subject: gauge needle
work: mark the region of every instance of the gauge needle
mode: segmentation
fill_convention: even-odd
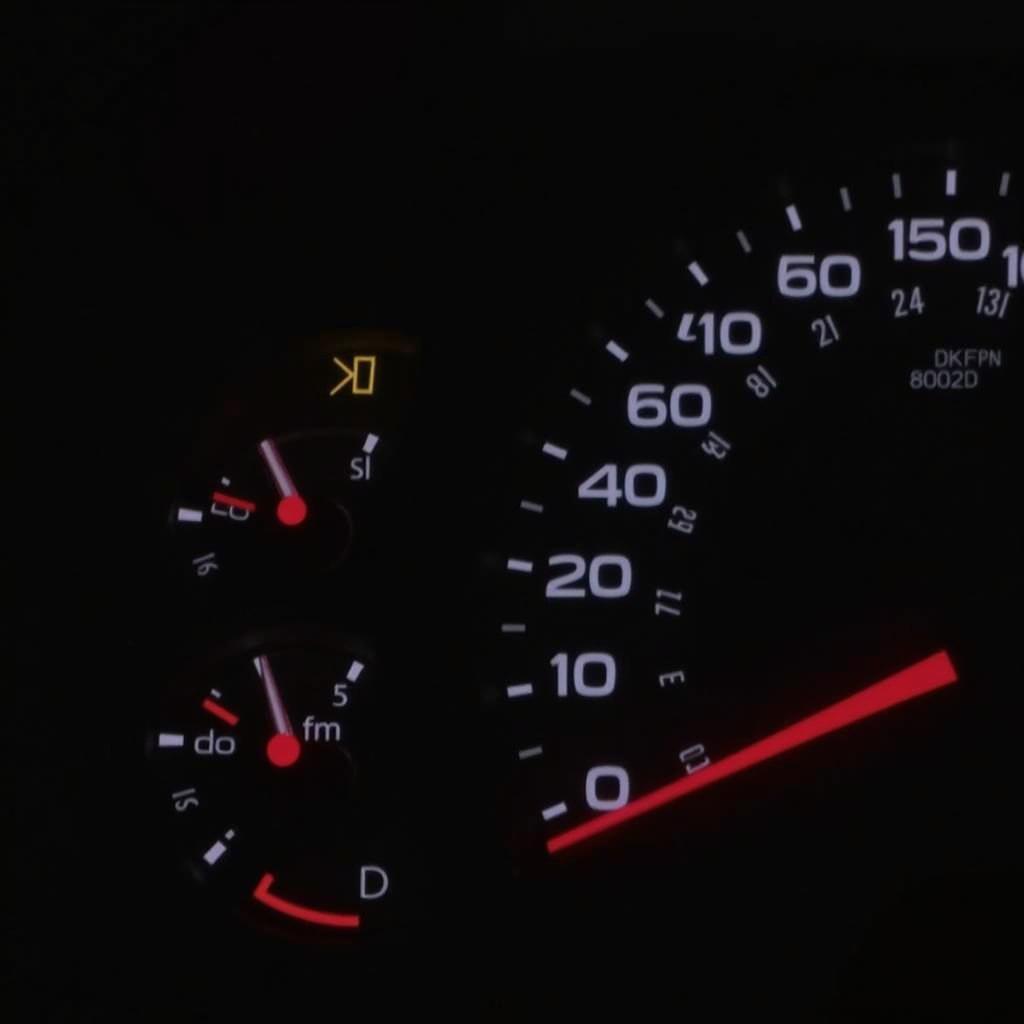
[[[956,682],[959,677],[947,651],[940,651],[840,701],[730,755],[695,774],[682,777],[627,803],[621,807],[554,836],[546,842],[547,851],[552,854],[571,847],[690,794],[800,746],[899,704]]]
[[[297,761],[301,753],[301,745],[294,733],[268,659],[264,654],[253,659],[256,670],[262,680],[275,730],[266,746],[267,756],[271,763],[278,767],[289,767]]]
[[[277,507],[277,517],[282,524],[288,526],[296,526],[305,521],[307,514],[307,506],[305,501],[299,494],[292,478],[286,467],[276,444],[273,440],[268,438],[259,443],[259,451],[273,479],[280,498]]]

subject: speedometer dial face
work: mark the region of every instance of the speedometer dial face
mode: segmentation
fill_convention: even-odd
[[[892,785],[938,807],[946,773],[986,782],[988,797],[967,826],[990,827],[985,809],[1006,798],[1018,774],[1007,733],[1020,701],[999,667],[1011,664],[1021,535],[1015,507],[1016,415],[1024,242],[1014,173],[1007,166],[949,156],[907,160],[806,185],[789,181],[748,218],[723,210],[720,232],[678,246],[627,309],[607,315],[579,360],[539,406],[508,488],[502,536],[491,561],[490,647],[483,695],[500,734],[510,830],[519,849],[547,863],[643,843],[678,832],[697,802],[716,802],[741,816],[751,795],[738,778],[775,771],[783,760],[808,778],[829,771],[839,791]],[[879,828],[898,814],[879,797]]]

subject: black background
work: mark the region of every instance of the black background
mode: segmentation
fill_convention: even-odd
[[[646,259],[681,231],[699,230],[749,191],[785,172],[948,138],[1015,149],[1021,105],[1019,45],[997,16],[975,8],[967,24],[889,14],[844,25],[720,9],[714,16],[605,4],[488,12],[381,5],[308,9],[175,5],[16,15],[2,46],[14,89],[4,138],[8,432],[8,542],[15,583],[5,782],[13,862],[5,886],[8,977],[26,1020],[254,1015],[278,1005],[300,1020],[385,1002],[426,1015],[487,1005],[516,1014],[582,1001],[665,1010],[751,998],[762,1010],[857,1020],[885,1009],[928,1019],[959,1003],[997,1020],[1016,995],[1010,981],[1019,888],[1008,887],[1005,863],[952,890],[923,885],[866,909],[854,893],[800,922],[783,922],[737,947],[728,922],[778,910],[765,875],[739,880],[710,929],[703,918],[685,956],[661,922],[597,946],[559,914],[556,891],[533,892],[525,924],[499,854],[490,853],[488,812],[467,824],[454,912],[425,943],[369,953],[278,945],[209,918],[166,869],[137,777],[145,694],[223,626],[175,614],[154,575],[164,511],[203,414],[220,401],[234,371],[294,338],[337,326],[387,326],[424,339],[423,454],[442,468],[422,482],[449,496],[419,568],[445,570],[429,623],[453,680],[445,705],[473,731],[476,699],[466,638],[481,517],[495,480],[487,458],[522,421],[536,367],[564,360],[587,320],[642,278]],[[455,455],[446,440],[456,431],[469,438]]]

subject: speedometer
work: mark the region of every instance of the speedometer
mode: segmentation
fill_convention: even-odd
[[[1017,431],[1012,407],[1019,371],[1023,231],[1012,169],[950,150],[782,185],[749,217],[724,209],[719,232],[677,243],[626,309],[605,315],[567,377],[551,384],[514,464],[490,564],[489,653],[482,686],[498,732],[509,828],[517,848],[547,863],[677,832],[694,800],[722,801],[737,815],[755,798],[736,778],[788,761],[778,786],[827,773],[839,793],[867,786],[883,821],[914,811],[885,805],[886,786],[937,803],[935,780],[952,767],[999,790],[1017,773],[1000,738],[1020,701],[999,667],[1010,664],[1021,536],[1014,506]]]

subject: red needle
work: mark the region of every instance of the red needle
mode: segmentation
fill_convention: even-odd
[[[301,745],[294,733],[268,659],[264,654],[253,659],[256,670],[262,681],[276,732],[270,739],[266,746],[267,757],[275,767],[289,767],[297,761],[301,753]]]
[[[296,526],[305,521],[308,512],[306,503],[299,493],[286,467],[275,442],[271,439],[265,439],[257,446],[273,479],[280,498],[277,508],[277,517],[282,524],[288,526]]]
[[[545,843],[550,854],[566,849],[767,760],[899,704],[956,682],[958,677],[947,651],[940,651],[840,701],[732,754],[697,773],[679,778],[616,809],[552,837]]]

